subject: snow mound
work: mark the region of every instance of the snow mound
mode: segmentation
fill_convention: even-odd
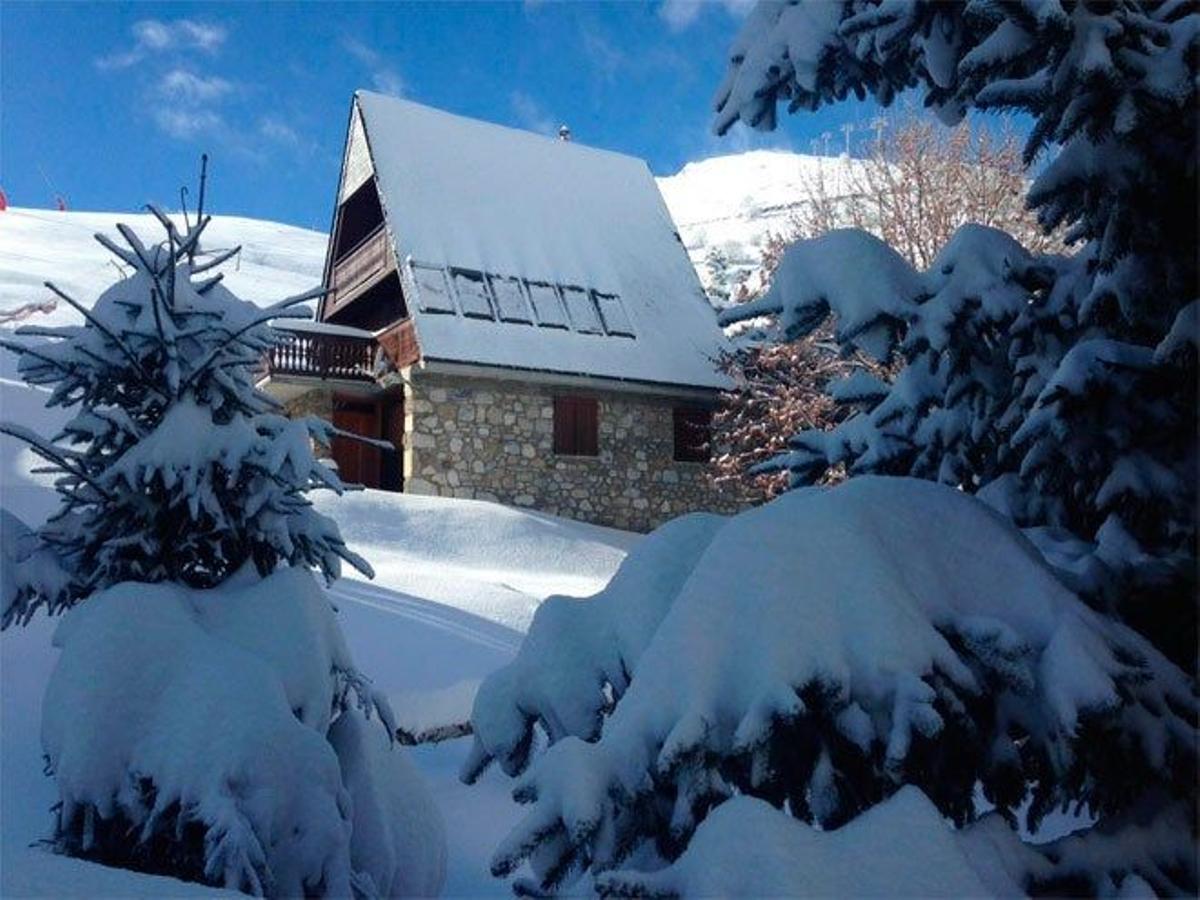
[[[472,778],[493,757],[512,773],[524,768],[539,730],[552,742],[520,780],[513,795],[532,809],[494,855],[493,871],[508,875],[528,859],[543,888],[559,883],[583,867],[608,870],[652,838],[669,857],[681,851],[708,810],[739,792],[788,803],[793,816],[836,828],[908,782],[920,786],[943,813],[962,825],[973,817],[976,782],[995,806],[1010,816],[1032,789],[1031,828],[1054,806],[1074,799],[1099,812],[1121,807],[1127,784],[1150,785],[1192,770],[1196,703],[1188,678],[1140,635],[1093,612],[1062,586],[1019,532],[979,501],[946,487],[916,480],[862,477],[832,489],[803,489],[724,521],[689,559],[635,549],[610,587],[571,612],[550,601],[538,611],[517,660],[482,683],[473,716],[478,746],[463,774]],[[628,627],[622,620],[641,605],[647,607],[643,627]],[[669,542],[674,522],[646,540]]]
[[[1012,896],[1022,893],[1019,885],[1010,881],[989,885],[978,872],[965,844],[947,825],[928,798],[911,785],[837,831],[824,833],[796,821],[763,801],[740,796],[718,807],[697,831],[688,849],[672,866],[655,873],[611,872],[596,879],[601,894],[609,896],[758,897],[974,897]]]
[[[353,551],[370,560],[378,583],[452,606],[523,632],[540,602],[551,594],[591,595],[603,587],[639,535],[485,501],[430,497],[368,490],[336,496],[329,492],[313,495],[317,511],[338,520],[342,537]]]

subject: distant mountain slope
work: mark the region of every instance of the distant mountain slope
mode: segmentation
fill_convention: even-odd
[[[732,269],[750,271],[757,269],[768,232],[786,232],[790,217],[807,202],[820,178],[835,196],[849,194],[848,183],[861,162],[840,157],[821,157],[781,151],[760,150],[690,162],[675,175],[658,178],[658,184],[693,263],[707,288],[710,280],[705,261],[712,248],[720,250]]]
[[[87,306],[120,276],[114,257],[92,238],[99,231],[119,240],[115,223],[124,222],[148,240],[158,240],[162,226],[149,214],[73,212],[12,208],[0,212],[0,311],[15,309],[25,304],[54,298],[42,283],[48,279]],[[327,239],[325,234],[278,223],[230,216],[215,216],[206,233],[205,248],[213,250],[242,245],[241,256],[222,267],[227,285],[239,296],[263,305],[320,285]],[[55,325],[78,321],[78,315],[60,300],[54,312],[33,314],[27,321],[41,325]]]

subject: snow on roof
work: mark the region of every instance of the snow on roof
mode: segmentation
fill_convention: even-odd
[[[410,310],[425,359],[490,365],[689,386],[724,387],[729,384],[713,362],[727,346],[647,165],[641,159],[466,118],[395,98],[359,90],[355,102],[362,115],[396,257],[404,271]]]

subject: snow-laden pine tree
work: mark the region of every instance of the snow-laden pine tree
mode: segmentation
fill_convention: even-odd
[[[159,215],[167,235],[164,243],[147,245],[127,226],[118,226],[127,248],[96,235],[129,271],[89,307],[48,284],[59,297],[81,313],[83,324],[58,327],[25,326],[15,332],[22,340],[0,342],[19,356],[19,373],[29,384],[50,389],[49,404],[76,410],[59,434],[46,439],[13,422],[0,429],[25,441],[59,473],[60,508],[38,532],[39,543],[54,554],[71,577],[54,592],[19,584],[5,601],[3,622],[26,620],[41,605],[56,613],[97,591],[121,581],[175,581],[194,587],[215,587],[249,561],[264,575],[283,563],[318,568],[329,580],[338,576],[343,559],[369,575],[369,565],[345,546],[333,521],[317,512],[304,494],[315,488],[344,489],[336,473],[313,456],[312,440],[328,445],[333,427],[318,418],[288,418],[274,399],[254,387],[252,371],[279,335],[267,325],[273,319],[308,315],[297,307],[317,294],[300,295],[263,310],[235,297],[222,285],[217,267],[237,251],[196,257],[207,217],[181,234],[169,218]]]
[[[903,89],[917,87],[944,120],[955,123],[969,110],[1018,110],[1034,118],[1024,158],[1039,162],[1027,199],[1045,229],[1064,228],[1073,255],[1031,255],[999,231],[972,227],[962,229],[924,272],[913,268],[891,249],[859,232],[836,233],[797,246],[786,256],[766,297],[725,313],[725,322],[767,314],[778,316],[789,338],[805,335],[833,313],[842,344],[902,368],[893,385],[842,393],[859,413],[832,430],[800,432],[774,466],[791,472],[794,484],[813,483],[831,468],[931,478],[977,494],[1020,524],[1073,587],[1145,631],[1174,657],[1190,665],[1195,660],[1196,584],[1196,75],[1200,14],[1187,2],[854,2],[762,4],[751,15],[733,46],[729,73],[718,95],[716,128],[723,133],[736,122],[773,129],[779,102],[797,111],[869,92],[885,103]]]
[[[1005,891],[1095,896],[1135,874],[1161,893],[1186,895],[1197,888],[1194,827],[1197,701],[1191,679],[1137,632],[1087,607],[1055,578],[1016,529],[975,498],[929,481],[866,476],[829,488],[801,488],[729,519],[700,513],[669,522],[636,545],[604,591],[589,599],[550,597],[537,611],[517,659],[482,682],[472,713],[476,746],[462,773],[472,781],[493,761],[519,779],[513,795],[530,809],[492,858],[495,875],[515,874],[529,863],[517,890],[550,891],[592,875],[603,892],[674,895],[687,877],[646,874],[685,853],[711,813],[741,796],[741,810],[706,847],[746,831],[741,855],[746,869],[789,870],[773,853],[819,839],[819,832],[846,827],[908,786],[919,788],[936,810],[896,830],[919,829],[906,853],[927,869],[948,818],[974,840],[982,831],[995,846],[973,862],[983,871],[1007,868],[1015,880]],[[1013,830],[1019,821],[1036,834],[1049,814],[1067,808],[1099,819],[1071,853],[1022,845]],[[792,817],[759,844],[751,797]],[[742,893],[781,896],[808,892],[801,869],[797,882],[745,881]],[[725,858],[704,854],[688,865],[710,871]],[[862,855],[892,852],[875,840],[858,848]],[[718,887],[706,891],[724,895],[738,879],[733,874]],[[918,885],[895,885],[897,896],[919,891]],[[851,879],[842,894],[867,889]],[[979,821],[989,805],[999,821]]]
[[[797,110],[869,91],[884,102],[918,85],[950,122],[971,108],[1014,107],[1034,116],[1028,160],[1046,151],[1029,196],[1046,228],[1064,225],[1080,249],[1070,256],[1031,256],[1009,234],[979,225],[964,225],[923,272],[866,232],[837,231],[789,250],[766,297],[727,316],[776,315],[788,337],[808,334],[833,314],[839,341],[899,369],[889,384],[862,376],[833,387],[835,397],[863,410],[829,433],[801,434],[785,464],[801,484],[842,463],[853,477],[833,489],[802,487],[730,520],[698,515],[670,522],[635,548],[605,591],[586,602],[553,598],[540,607],[516,661],[483,682],[472,714],[477,746],[463,773],[470,780],[494,761],[519,779],[514,795],[530,809],[493,857],[495,874],[531,873],[517,888],[537,893],[592,875],[601,893],[646,897],[698,893],[780,895],[869,891],[1070,895],[1196,894],[1197,695],[1193,676],[1163,655],[1194,659],[1195,421],[1195,84],[1198,14],[1184,2],[762,2],[747,19],[718,99],[718,130],[738,121],[771,128],[781,99]],[[1018,820],[1036,834],[1051,813],[1079,813],[1077,833],[1039,846],[1018,840]],[[923,878],[955,867],[962,879]]]
[[[126,268],[126,275],[89,306],[49,286],[82,315],[83,324],[54,328],[26,326],[2,345],[19,355],[19,372],[29,384],[50,389],[48,403],[75,411],[59,434],[46,438],[10,422],[0,429],[27,442],[56,472],[60,509],[35,531],[3,512],[3,625],[26,622],[40,608],[65,615],[54,635],[60,654],[43,702],[42,743],[59,794],[52,845],[58,852],[267,896],[427,896],[440,888],[444,867],[442,827],[426,788],[391,740],[395,727],[386,701],[356,669],[328,599],[311,570],[334,580],[344,560],[369,576],[371,566],[347,548],[334,521],[318,513],[305,495],[314,489],[344,490],[337,474],[314,457],[312,441],[328,443],[334,428],[317,418],[291,419],[254,384],[253,372],[278,336],[268,321],[294,315],[310,293],[261,309],[225,290],[215,269],[238,249],[207,254],[199,244],[210,218],[202,216],[181,232],[170,218],[154,209],[166,237],[148,245],[129,228],[117,225],[126,246],[96,235]]]

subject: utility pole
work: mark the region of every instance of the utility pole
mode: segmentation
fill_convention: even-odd
[[[847,157],[849,157],[851,148],[850,141],[850,135],[855,130],[855,126],[851,123],[847,123],[840,127],[844,134],[845,140],[845,147],[844,152]]]

